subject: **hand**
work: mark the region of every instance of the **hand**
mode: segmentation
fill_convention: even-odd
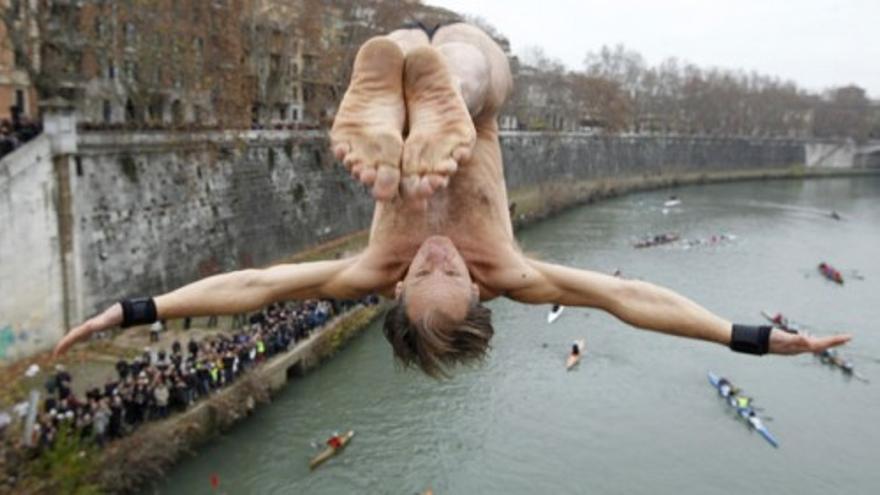
[[[825,337],[816,337],[810,336],[804,333],[794,334],[783,331],[774,327],[770,334],[769,345],[769,352],[774,354],[793,355],[807,352],[818,353],[830,348],[842,345],[850,341],[852,337],[850,334],[843,334]]]
[[[120,303],[116,303],[100,314],[86,321],[69,332],[64,337],[56,346],[53,353],[53,358],[56,358],[65,352],[74,344],[85,339],[92,334],[121,324],[123,319],[122,306]]]

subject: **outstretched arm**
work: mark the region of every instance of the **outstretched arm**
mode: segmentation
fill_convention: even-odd
[[[154,298],[158,319],[170,319],[191,316],[226,315],[252,311],[278,300],[317,298],[355,298],[369,293],[378,288],[381,278],[369,268],[364,256],[360,256],[339,260],[277,265],[264,269],[250,269],[230,272],[205,278]],[[75,343],[96,332],[121,324],[123,320],[122,306],[118,302],[102,313],[88,320],[72,330],[55,347],[55,356],[64,352]]]
[[[646,282],[626,280],[598,273],[528,259],[524,259],[519,286],[508,292],[509,297],[522,302],[533,303],[555,303],[574,306],[586,306],[599,308],[636,327],[679,336],[710,341],[729,346],[732,336],[732,323],[716,315],[692,301],[670,290]],[[769,352],[781,354],[796,354],[806,352],[816,352],[845,343],[850,340],[849,334],[820,338],[792,334],[774,329],[770,333]]]

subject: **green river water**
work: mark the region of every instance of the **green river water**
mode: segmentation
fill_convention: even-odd
[[[880,177],[835,179],[772,181],[699,186],[631,195],[568,211],[517,233],[523,249],[544,259],[609,273],[619,267],[625,275],[671,287],[733,321],[759,323],[761,309],[778,310],[822,333],[837,330],[853,332],[855,340],[842,351],[872,383],[850,379],[810,356],[760,358],[733,353],[720,346],[635,330],[596,310],[568,308],[552,326],[546,323],[547,306],[525,306],[505,300],[492,301],[496,333],[491,354],[484,366],[458,371],[452,380],[438,382],[396,367],[377,322],[321,368],[292,383],[269,405],[180,464],[147,493],[203,494],[415,494],[431,488],[435,494],[880,494],[880,252]],[[775,450],[729,411],[705,378],[709,369],[730,378],[756,400],[781,446]],[[736,236],[731,242],[685,248],[683,244],[636,250],[631,244],[645,234],[669,231],[693,240],[723,233]],[[336,429],[358,432],[345,451],[311,474],[307,465],[318,444]],[[566,372],[563,365],[571,340],[584,337],[588,350],[576,371]],[[822,259],[839,268],[848,279],[843,287],[821,279],[815,268]],[[683,204],[664,213],[662,204],[669,194],[678,194]],[[221,482],[215,491],[209,482],[214,472]],[[844,220],[831,220],[828,211],[837,210]]]

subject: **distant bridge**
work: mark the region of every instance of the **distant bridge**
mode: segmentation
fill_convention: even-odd
[[[817,141],[806,144],[806,166],[812,168],[880,168],[880,141],[876,140],[859,145],[852,140],[837,140],[833,141]]]

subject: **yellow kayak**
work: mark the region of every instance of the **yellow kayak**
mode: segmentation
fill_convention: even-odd
[[[350,442],[355,432],[351,430],[340,437],[341,445],[337,448],[329,446],[313,458],[310,460],[309,465],[310,469],[314,469],[341,451]]]
[[[566,361],[566,369],[571,370],[574,366],[578,364],[582,356],[585,349],[585,340],[581,339],[574,342],[577,345],[579,352],[577,355],[570,353]]]

